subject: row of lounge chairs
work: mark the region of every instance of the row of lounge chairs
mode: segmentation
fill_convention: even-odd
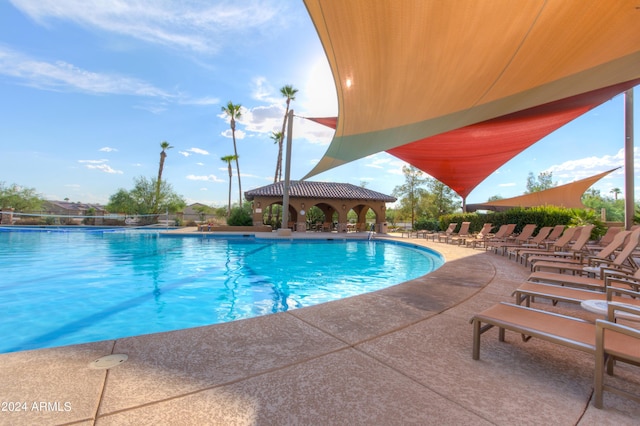
[[[520,234],[522,238],[499,241],[495,240],[486,242],[485,248],[515,258],[526,267],[531,267],[532,273],[513,293],[514,303],[499,303],[473,316],[473,341],[472,358],[478,360],[480,356],[481,335],[492,328],[498,328],[498,341],[505,341],[505,332],[510,331],[521,335],[524,341],[535,338],[591,354],[594,358],[594,407],[603,408],[603,391],[615,393],[640,403],[640,394],[614,387],[605,380],[605,374],[613,375],[616,361],[640,367],[640,269],[636,263],[637,250],[640,243],[640,228],[632,231],[612,230],[597,244],[587,243],[593,227],[567,228],[561,235],[556,232],[555,239],[549,238],[556,229],[542,227],[536,235],[525,226]],[[586,308],[602,308],[601,318],[591,322],[552,311],[558,303],[582,304]],[[541,300],[551,302],[534,308],[532,304]]]

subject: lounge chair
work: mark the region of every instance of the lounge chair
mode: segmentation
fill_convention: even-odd
[[[623,228],[618,226],[619,227],[609,227],[604,235],[596,242],[591,243],[586,246],[587,250],[599,250],[604,247],[611,243],[616,235],[621,231],[623,231]]]
[[[630,231],[622,231],[616,235],[613,242],[603,249],[596,256],[585,256],[580,259],[569,259],[565,262],[557,261],[540,261],[533,264],[534,274],[542,269],[552,269],[557,270],[560,274],[569,271],[575,274],[581,274],[585,273],[600,276],[603,269],[627,270],[632,272],[638,269],[632,256],[640,242],[640,230],[632,232]],[[618,248],[624,244],[621,251],[617,252]]]
[[[604,377],[605,365],[608,375],[613,375],[614,363],[620,361],[640,367],[640,330],[632,327],[616,323],[615,319],[616,313],[625,312],[636,315],[640,315],[640,309],[626,305],[620,305],[613,303],[608,303],[607,320],[596,320],[596,340],[594,386],[594,407],[603,408],[603,394],[605,390],[640,403],[640,395],[631,393],[627,390],[621,389],[605,383]]]
[[[552,244],[558,239],[562,236],[565,230],[565,225],[555,225],[552,230],[545,241],[543,241],[547,244]]]
[[[517,259],[519,258],[519,252],[524,250],[531,249],[536,249],[541,248],[544,244],[545,239],[547,238],[553,227],[542,227],[535,236],[526,242],[519,245],[508,246],[503,246],[503,253],[505,249],[510,260],[512,255]]]
[[[505,224],[500,226],[497,232],[492,236],[488,238],[484,241],[485,250],[487,250],[490,245],[491,244],[499,242],[505,242],[511,235],[515,229],[516,224]]]
[[[604,383],[604,373],[605,361],[608,374],[613,375],[614,360],[640,366],[640,331],[632,327],[615,324],[616,313],[623,312],[640,316],[640,309],[630,306],[613,303],[609,303],[606,320],[596,320],[596,324],[583,320],[559,314],[506,303],[499,303],[476,315],[470,320],[473,325],[473,339],[472,358],[477,361],[480,357],[480,340],[483,333],[494,327],[498,328],[499,341],[504,342],[506,329],[520,334],[525,341],[536,338],[594,355],[595,364],[594,371],[594,406],[601,409],[603,405],[603,391],[606,390],[631,399],[640,402],[640,396],[613,387]]]
[[[640,294],[637,290],[640,288],[636,287],[636,291],[612,286],[606,288],[607,292],[598,291],[540,283],[525,282],[518,287],[512,294],[515,298],[515,303],[518,305],[525,304],[525,306],[530,307],[531,303],[537,299],[546,299],[551,301],[554,306],[559,302],[579,304],[587,300],[593,300],[612,301],[640,306]]]
[[[531,283],[541,283],[559,286],[563,286],[583,288],[604,292],[608,286],[609,281],[618,278],[632,280],[635,278],[640,279],[640,270],[636,270],[635,272],[610,270],[605,270],[601,276],[593,277],[582,275],[574,275],[562,274],[551,272],[536,272],[531,274],[528,278],[526,282]],[[628,286],[633,288],[633,285]]]
[[[518,235],[514,236],[512,240],[498,241],[490,243],[489,246],[494,249],[494,253],[498,253],[497,252],[500,247],[502,250],[502,254],[504,254],[507,247],[519,246],[527,242],[532,236],[537,226],[538,225],[532,224],[526,224]]]
[[[579,228],[579,235],[567,251],[554,252],[542,255],[529,256],[528,261],[532,267],[539,261],[561,261],[564,259],[581,258],[579,257],[586,253],[582,251],[589,240],[591,231],[595,225],[587,225]]]
[[[444,232],[440,232],[435,234],[431,234],[431,235],[427,237],[433,240],[434,242],[437,236],[439,242],[443,242],[443,240],[446,242],[449,235],[453,234],[457,226],[457,222],[452,222],[454,223],[450,223],[448,227]]]
[[[550,255],[554,252],[565,252],[566,248],[571,242],[576,230],[580,229],[576,227],[577,228],[567,228],[561,236],[553,242],[554,243],[547,248],[543,248],[520,250],[518,253],[518,258],[520,262],[527,266],[529,256],[542,255]]]
[[[455,242],[459,245],[465,242],[467,237],[469,237],[469,230],[471,222],[462,222],[459,229],[457,233],[454,233],[448,236],[447,241],[449,243]]]
[[[479,244],[484,244],[484,240],[490,237],[492,228],[492,223],[485,223],[480,231],[476,234],[470,238],[467,238],[465,242],[466,246],[472,246],[473,249]]]

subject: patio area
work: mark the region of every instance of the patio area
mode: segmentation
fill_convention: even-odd
[[[401,238],[399,234],[386,237],[433,248],[443,254],[448,262],[438,270],[420,278],[376,292],[298,310],[224,324],[79,345],[0,355],[0,425],[65,424],[93,425],[194,424],[254,425],[269,424],[423,424],[638,425],[640,405],[605,391],[604,409],[596,409],[591,403],[594,360],[590,355],[534,339],[525,343],[517,334],[507,332],[507,342],[499,343],[496,329],[482,336],[481,360],[472,361],[472,327],[469,320],[474,314],[500,301],[512,301],[511,293],[526,277],[529,270],[507,258],[479,249],[412,238]],[[110,369],[89,369],[91,362],[108,354],[126,354],[129,359]],[[640,369],[619,365],[615,371],[637,390],[640,386]],[[548,304],[543,307],[594,320],[596,315],[570,305],[552,307]]]

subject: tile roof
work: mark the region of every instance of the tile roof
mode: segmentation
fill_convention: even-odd
[[[343,199],[370,200],[374,201],[395,202],[397,198],[361,187],[350,184],[329,182],[291,181],[289,191],[289,198],[320,198]],[[247,200],[253,200],[256,196],[275,197],[282,197],[284,190],[284,183],[283,181],[244,192]]]

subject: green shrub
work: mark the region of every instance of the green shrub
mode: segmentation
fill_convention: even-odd
[[[440,225],[438,220],[432,219],[420,218],[415,221],[414,225],[414,229],[417,230],[440,231]]]
[[[234,207],[231,211],[229,216],[227,220],[227,224],[231,226],[253,226],[253,221],[251,211],[245,208],[238,207]]]

